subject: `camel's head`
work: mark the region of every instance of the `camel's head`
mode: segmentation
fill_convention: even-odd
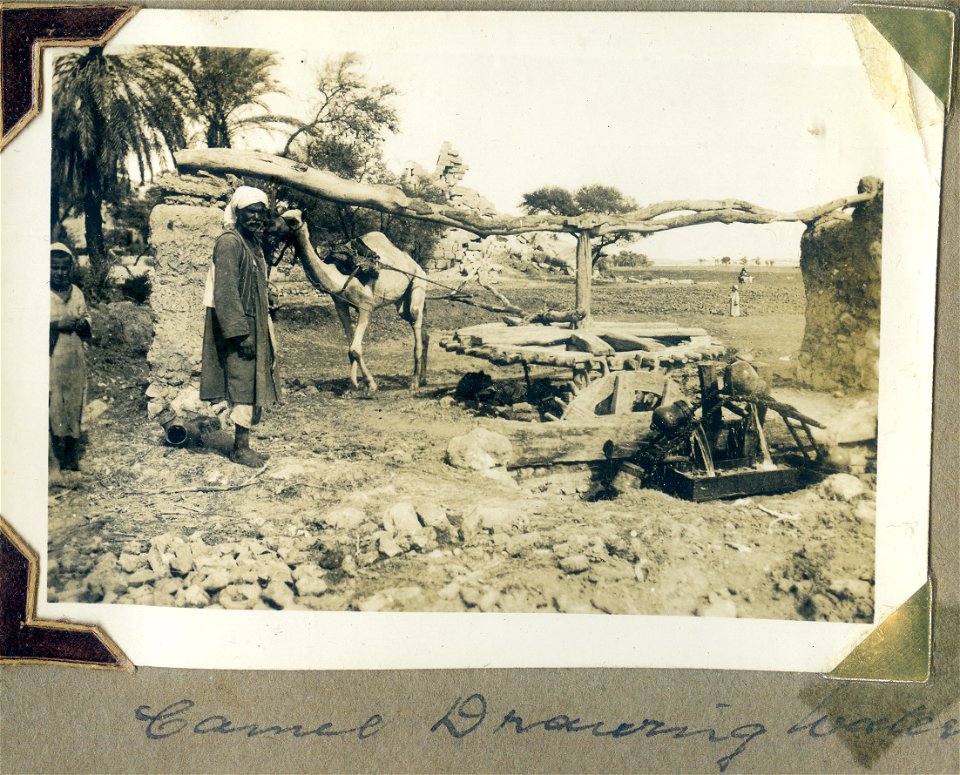
[[[304,224],[303,215],[302,211],[298,209],[291,209],[282,213],[281,217],[291,231],[299,230]]]

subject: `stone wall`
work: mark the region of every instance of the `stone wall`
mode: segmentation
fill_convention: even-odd
[[[430,172],[416,162],[409,162],[404,171],[405,176],[428,183],[442,191],[448,204],[476,215],[485,216],[496,215],[496,207],[475,190],[461,185],[462,179],[469,168],[448,141],[443,141],[434,170]],[[470,232],[454,228],[446,231],[439,239],[432,258],[426,262],[425,269],[435,271],[461,265],[472,266],[483,260],[490,250],[482,244],[480,238]]]
[[[222,231],[223,208],[233,190],[230,184],[221,178],[167,175],[157,181],[164,193],[164,200],[152,210],[150,221],[150,242],[155,254],[155,267],[150,302],[156,321],[154,338],[148,354],[150,374],[148,414],[152,420],[168,409],[176,413],[211,413],[209,405],[199,400],[199,382],[204,318],[203,297],[205,281],[215,241]]]
[[[805,328],[797,375],[800,381],[821,389],[874,390],[878,388],[878,362],[879,356],[881,257],[883,204],[882,183],[878,178],[864,178],[860,183],[859,192],[878,191],[876,198],[854,208],[852,214],[837,212],[822,217],[808,227],[801,239],[801,268],[806,295]]]

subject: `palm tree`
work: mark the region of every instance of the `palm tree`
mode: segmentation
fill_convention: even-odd
[[[186,145],[182,116],[163,96],[150,90],[142,79],[143,57],[104,54],[103,47],[92,47],[86,52],[61,56],[56,62],[54,83],[52,197],[58,215],[62,198],[79,203],[84,215],[87,248],[91,263],[90,291],[94,298],[101,293],[109,266],[104,240],[102,204],[129,190],[131,164],[135,164],[143,181],[153,173],[155,163],[165,152]]]
[[[182,114],[194,118],[198,123],[207,147],[230,147],[240,131],[251,126],[293,123],[297,120],[271,114],[264,97],[272,93],[283,93],[270,72],[279,64],[275,53],[259,49],[157,46],[147,49],[146,54],[152,62],[146,73],[155,89],[166,93],[177,103]]]

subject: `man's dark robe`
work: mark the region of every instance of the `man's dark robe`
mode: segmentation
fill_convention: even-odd
[[[214,274],[213,307],[207,307],[204,334],[200,391],[201,399],[213,402],[228,400],[233,404],[254,404],[256,418],[263,407],[269,407],[278,401],[276,364],[269,324],[266,266],[261,248],[234,229],[228,229],[217,239],[213,254]],[[248,334],[255,345],[255,358],[248,360],[240,357],[237,347],[240,339]]]

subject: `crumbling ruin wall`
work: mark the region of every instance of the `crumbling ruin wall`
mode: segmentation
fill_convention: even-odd
[[[875,198],[855,208],[851,216],[837,211],[821,218],[808,227],[801,239],[801,268],[806,295],[805,330],[798,361],[798,378],[811,386],[822,389],[877,390],[879,373],[881,252],[883,204],[882,183],[878,178],[863,178],[858,189],[861,193],[878,191]]]
[[[441,146],[435,167],[432,172],[413,162],[409,162],[403,174],[410,179],[425,182],[441,190],[448,204],[471,213],[475,216],[496,216],[496,207],[476,191],[459,184],[469,168],[463,161],[460,155],[447,140]],[[424,264],[427,271],[435,271],[463,265],[473,266],[484,260],[488,250],[478,236],[462,229],[452,228],[443,233],[437,243],[433,256]]]
[[[226,181],[213,177],[166,175],[157,181],[164,193],[164,200],[153,209],[150,219],[150,243],[156,256],[150,304],[156,320],[154,338],[148,354],[150,373],[148,415],[152,420],[168,410],[176,414],[209,412],[208,404],[199,400],[199,381],[204,319],[203,296],[206,277],[215,241],[222,231],[223,208],[233,190]]]

